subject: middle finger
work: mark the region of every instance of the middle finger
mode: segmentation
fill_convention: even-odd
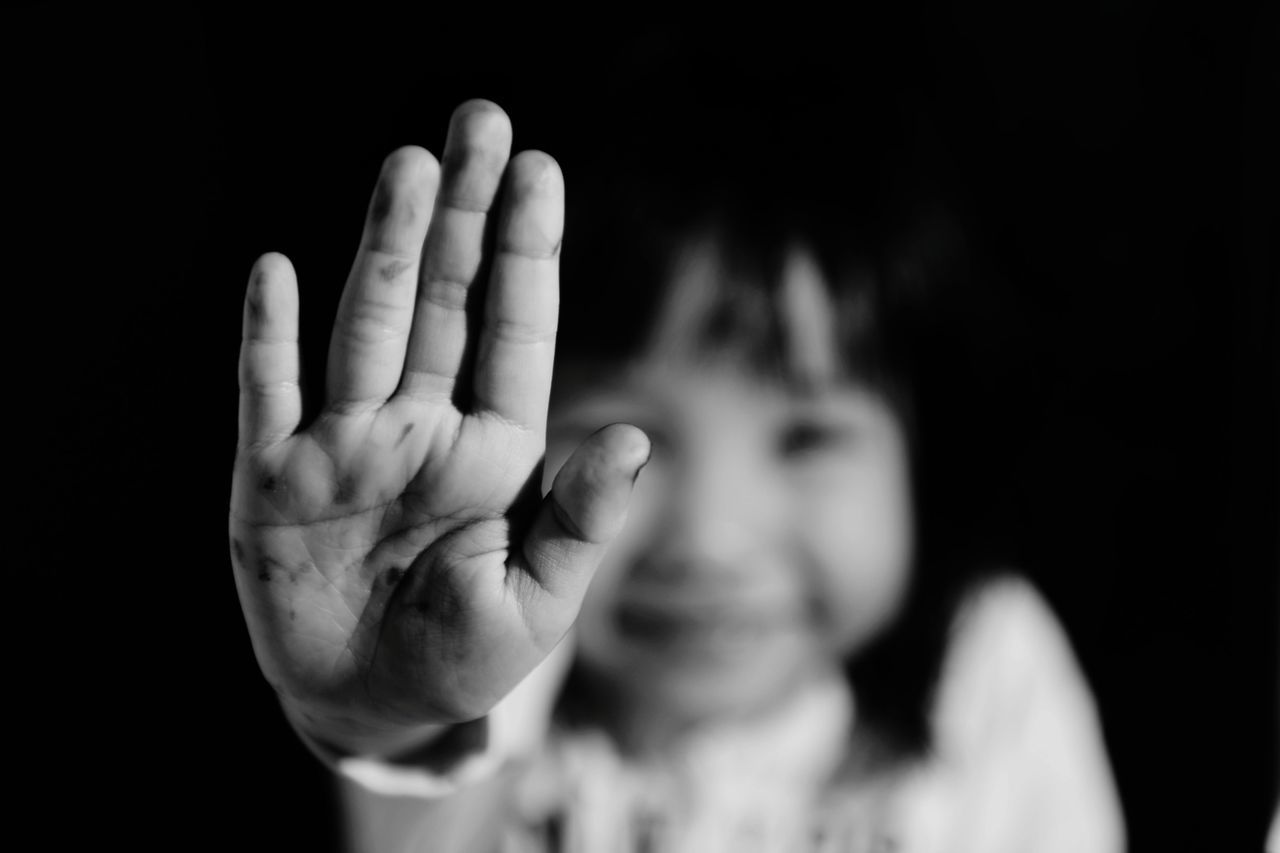
[[[443,157],[441,185],[427,237],[413,321],[400,389],[411,397],[450,398],[464,357],[468,335],[467,310],[468,293],[481,267],[486,223],[511,152],[512,130],[508,117],[495,103],[475,99],[459,106],[453,115]]]

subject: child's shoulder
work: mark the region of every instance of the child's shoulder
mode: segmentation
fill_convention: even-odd
[[[1077,660],[1067,632],[1041,591],[1028,578],[1010,571],[1001,571],[974,585],[961,600],[952,623],[935,696],[933,720],[937,745],[944,747],[971,748],[1001,740],[1032,725],[1043,714],[1093,717],[1093,700],[1085,676]]]
[[[1010,569],[1001,569],[987,574],[968,588],[960,600],[952,621],[950,637],[951,656],[958,654],[972,654],[978,650],[991,652],[1010,645],[1011,641],[1019,640],[1032,643],[1034,647],[1027,649],[1015,641],[1006,652],[1017,655],[1019,647],[1029,653],[1047,650],[1067,641],[1065,632],[1044,595],[1029,578]]]
[[[931,756],[903,786],[898,803],[905,850],[1124,850],[1124,818],[1110,770],[1099,720],[1086,677],[1076,661],[1067,633],[1042,593],[1026,578],[1003,572],[971,589],[955,615],[933,706]]]

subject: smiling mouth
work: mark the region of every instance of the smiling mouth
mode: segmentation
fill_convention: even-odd
[[[619,635],[629,642],[660,652],[696,656],[724,657],[747,651],[797,629],[799,620],[791,613],[737,610],[729,608],[666,608],[631,602],[619,605],[614,612],[614,623]]]

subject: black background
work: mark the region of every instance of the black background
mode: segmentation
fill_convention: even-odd
[[[332,850],[336,822],[326,775],[287,729],[253,660],[230,574],[224,525],[234,444],[240,299],[254,257],[271,249],[290,255],[303,283],[303,338],[320,354],[378,163],[393,147],[414,142],[439,153],[449,110],[469,96],[496,99],[514,118],[517,148],[590,144],[596,67],[620,55],[644,56],[646,41],[690,22],[656,10],[617,17],[396,15],[120,14],[19,6],[5,29],[9,228],[10,449],[17,461],[10,593],[10,737],[37,770],[16,780],[32,808],[13,817],[54,841],[72,834],[161,850],[190,844]],[[1278,627],[1275,198],[1276,25],[1250,6],[1186,12],[1147,3],[1075,4],[1029,13],[959,3],[905,7],[891,18],[729,22],[706,31],[772,64],[823,52],[872,51],[923,80],[941,136],[964,179],[969,213],[1015,284],[1004,296],[1022,330],[1027,424],[1011,479],[1020,566],[1040,584],[1065,622],[1097,696],[1135,850],[1257,850],[1276,800]]]

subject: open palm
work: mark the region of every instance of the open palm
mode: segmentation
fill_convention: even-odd
[[[343,293],[330,347],[323,412],[300,429],[297,283],[290,263],[280,255],[266,255],[255,265],[246,299],[241,364],[240,438],[233,481],[229,532],[236,580],[258,662],[292,713],[318,737],[349,748],[396,742],[421,727],[481,717],[546,655],[570,627],[604,545],[621,525],[634,474],[648,456],[647,440],[634,428],[614,425],[592,436],[565,465],[544,500],[540,487],[558,302],[558,256],[563,224],[563,185],[557,164],[545,154],[527,151],[509,160],[512,128],[504,112],[489,102],[471,101],[455,110],[441,164],[422,148],[401,148],[386,160],[371,202],[359,250]]]

